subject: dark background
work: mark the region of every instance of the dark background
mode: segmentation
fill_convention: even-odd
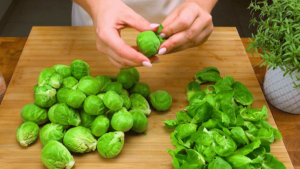
[[[26,37],[28,36],[32,26],[71,26],[71,16],[72,0],[10,0],[12,1],[9,7],[5,11],[2,20],[0,16],[0,37]],[[251,10],[247,9],[252,0],[219,0],[212,12],[214,26],[236,27],[241,37],[250,37],[252,33],[256,33],[256,28],[252,26],[249,29],[250,11]]]

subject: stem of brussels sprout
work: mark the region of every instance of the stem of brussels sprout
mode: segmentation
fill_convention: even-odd
[[[70,169],[74,166],[75,162],[74,161],[70,161],[70,162],[66,164],[66,169]]]
[[[26,140],[22,140],[24,141],[20,141],[20,145],[26,147],[28,146],[28,144]]]

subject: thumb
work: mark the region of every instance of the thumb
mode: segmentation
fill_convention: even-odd
[[[133,12],[128,16],[127,14],[127,17],[123,19],[123,22],[127,25],[131,26],[132,27],[140,32],[147,31],[154,31],[154,32],[158,30],[159,26],[159,24],[155,23],[151,23],[138,14],[134,12]]]

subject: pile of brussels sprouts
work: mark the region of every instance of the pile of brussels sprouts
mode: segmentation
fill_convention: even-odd
[[[252,94],[245,85],[238,81],[236,81],[229,75],[221,78],[219,70],[213,67],[209,67],[200,71],[195,75],[196,81],[190,82],[187,86],[187,93],[189,105],[185,110],[176,112],[177,119],[163,121],[168,128],[175,128],[171,135],[171,142],[177,148],[174,150],[167,150],[173,159],[172,163],[176,169],[196,168],[199,169],[285,169],[284,164],[276,159],[270,152],[270,144],[277,139],[283,139],[278,129],[273,128],[266,120],[268,116],[268,111],[265,105],[260,109],[250,108],[254,100]],[[215,84],[210,84],[201,91],[201,84],[207,82],[215,82]]]
[[[148,84],[139,81],[140,77],[139,72],[134,68],[120,70],[117,77],[109,75],[101,75],[96,77],[92,77],[89,65],[85,62],[81,60],[76,60],[72,62],[70,67],[65,65],[56,65],[51,68],[47,68],[42,71],[38,78],[38,84],[34,86],[34,97],[35,103],[28,104],[23,107],[21,111],[21,116],[23,123],[17,130],[16,137],[21,146],[27,146],[33,143],[37,140],[38,134],[44,147],[41,154],[41,159],[44,165],[48,168],[72,168],[75,162],[70,152],[77,153],[85,153],[98,150],[99,154],[105,158],[112,158],[118,155],[122,149],[124,144],[124,132],[131,130],[137,133],[142,133],[146,131],[148,124],[147,116],[150,116],[151,110],[147,98],[153,107],[159,111],[165,111],[170,108],[172,101],[172,97],[165,91],[159,90],[150,94],[150,88]],[[44,125],[40,131],[39,130],[39,125]]]

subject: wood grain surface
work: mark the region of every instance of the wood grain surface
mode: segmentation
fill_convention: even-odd
[[[166,128],[161,120],[175,118],[175,112],[183,109],[188,103],[186,99],[185,90],[187,83],[193,80],[193,75],[201,69],[210,66],[216,66],[220,71],[222,76],[230,74],[237,80],[245,84],[253,94],[256,100],[253,105],[254,108],[262,108],[262,105],[267,104],[239,36],[235,28],[216,28],[206,43],[198,47],[190,49],[174,54],[160,56],[161,63],[155,64],[152,68],[140,67],[141,81],[147,82],[150,86],[152,92],[160,89],[168,91],[173,96],[173,103],[170,110],[165,113],[160,113],[153,111],[149,118],[149,125],[147,131],[147,135],[139,135],[131,133],[126,134],[124,147],[120,155],[113,159],[105,159],[100,156],[97,151],[82,155],[74,154],[75,160],[75,168],[82,168],[86,169],[99,167],[108,168],[173,168],[171,162],[171,158],[165,149],[169,148],[174,149],[170,141],[170,135],[172,130]],[[5,97],[0,108],[0,168],[45,168],[41,162],[40,157],[42,146],[39,140],[34,144],[26,148],[19,146],[15,137],[15,133],[18,127],[22,122],[20,115],[20,111],[24,105],[33,102],[33,87],[37,82],[37,78],[40,71],[47,67],[51,67],[56,64],[64,64],[69,65],[74,59],[81,59],[87,62],[91,66],[92,76],[96,76],[102,74],[108,74],[117,75],[118,69],[111,64],[106,57],[100,54],[96,49],[93,28],[89,27],[34,27],[29,37],[19,61]],[[290,169],[293,168],[282,140],[277,140],[272,145],[272,153]],[[135,40],[138,33],[131,29],[127,29],[122,32],[122,38],[130,45],[135,45]],[[275,123],[269,110],[269,118],[266,120],[276,127]]]

